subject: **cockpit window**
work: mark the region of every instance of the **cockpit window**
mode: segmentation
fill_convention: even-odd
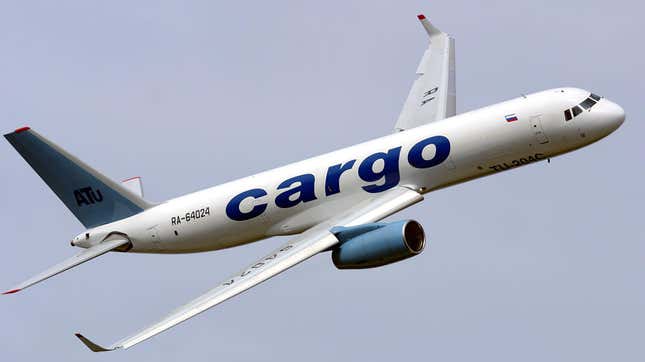
[[[585,109],[590,109],[592,106],[596,104],[596,101],[589,97],[579,104]]]
[[[568,109],[564,111],[565,119],[567,121],[571,120],[572,118],[571,110],[569,109]]]
[[[601,97],[595,94],[591,93],[587,98],[578,105],[564,111],[565,120],[568,121],[577,116],[583,112],[583,108],[587,110],[593,107],[601,98]]]

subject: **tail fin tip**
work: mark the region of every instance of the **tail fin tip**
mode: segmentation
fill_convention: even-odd
[[[31,128],[28,126],[25,126],[15,129],[14,133],[19,133],[30,130]]]

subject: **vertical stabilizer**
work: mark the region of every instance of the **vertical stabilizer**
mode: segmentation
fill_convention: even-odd
[[[120,184],[111,180],[29,128],[24,126],[4,136],[10,143],[85,227],[89,228],[119,220],[136,214],[151,206],[140,197]]]

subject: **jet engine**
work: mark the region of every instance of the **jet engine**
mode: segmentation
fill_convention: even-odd
[[[416,220],[404,220],[390,223],[373,223],[349,227],[336,227],[331,230],[340,242],[332,251],[332,259],[335,266],[339,269],[361,269],[382,266],[403,260],[421,253],[425,246],[425,234],[422,227]]]

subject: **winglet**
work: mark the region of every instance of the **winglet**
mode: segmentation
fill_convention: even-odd
[[[15,293],[21,291],[21,289],[13,289],[2,293],[2,295],[6,295]]]
[[[111,351],[115,349],[116,348],[105,348],[101,346],[96,344],[79,333],[75,333],[75,336],[79,339],[80,339],[82,343],[86,345],[88,348],[94,352],[102,352]]]
[[[428,20],[423,14],[420,14],[416,16],[421,23],[430,37],[437,35],[442,34],[442,32],[431,24]]]

